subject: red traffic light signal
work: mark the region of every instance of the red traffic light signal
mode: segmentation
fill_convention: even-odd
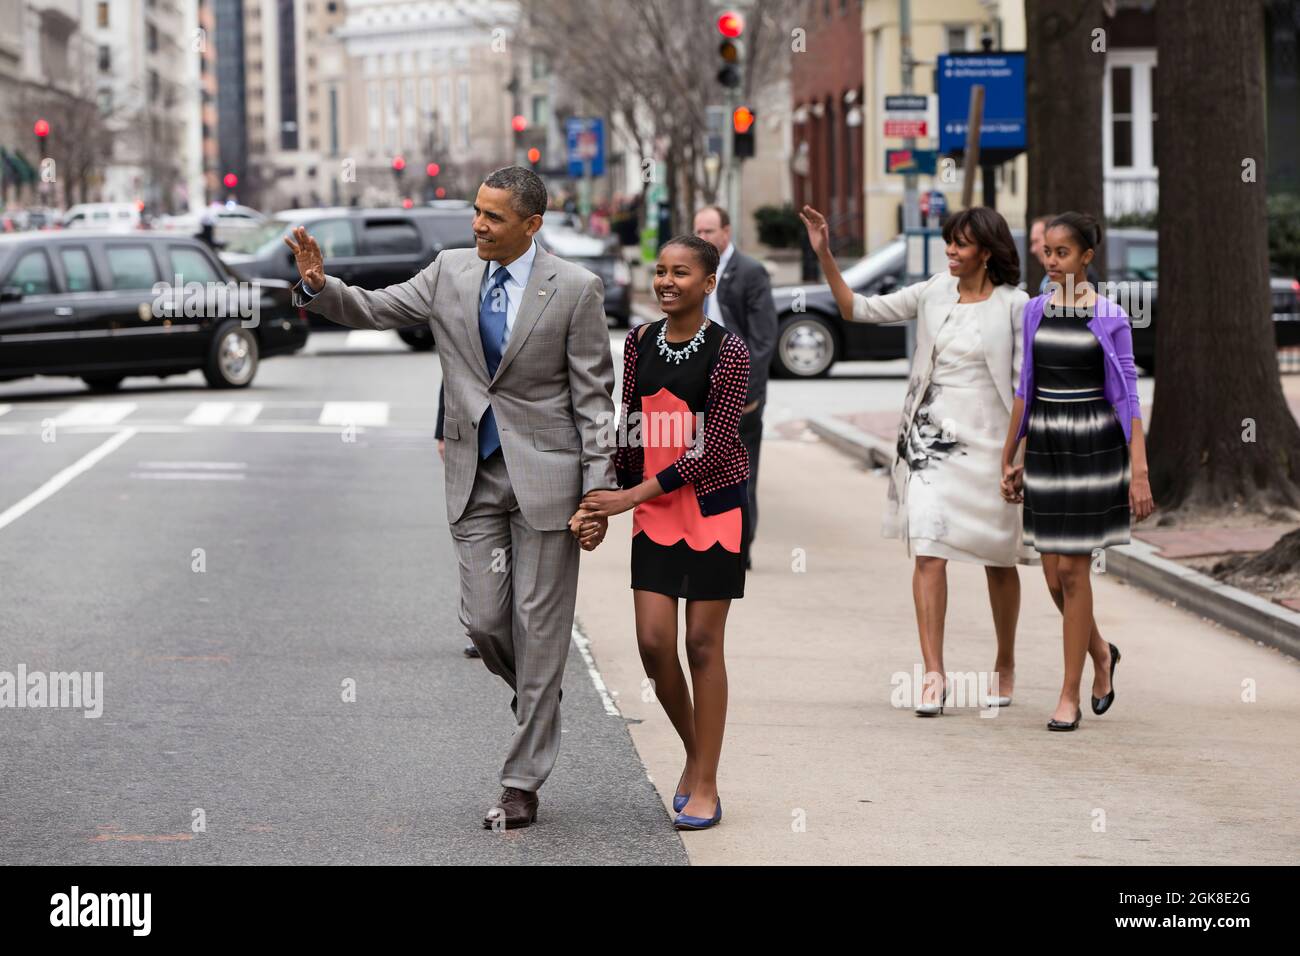
[[[725,37],[734,39],[740,36],[744,29],[744,19],[740,12],[729,10],[724,12],[717,18],[717,30]]]
[[[238,176],[232,172],[227,172],[223,178],[223,183],[226,188],[231,189],[235,188],[238,184]]]
[[[528,124],[526,117],[520,114],[516,114],[512,119],[511,123],[512,129],[516,132],[522,132],[526,129]]]
[[[46,137],[50,131],[50,124],[43,118],[36,121],[33,128],[35,135],[40,138]]]
[[[537,164],[541,158],[541,153],[539,149],[535,147],[528,149],[527,155],[528,161],[533,164]]]
[[[402,205],[404,209],[409,209],[413,208],[413,200],[408,197],[402,199]]]
[[[439,164],[430,162],[426,167],[426,172],[428,176],[433,177],[439,176],[440,168]]]
[[[446,191],[444,187],[438,187],[435,191],[435,197],[439,199],[443,199],[446,195]]]
[[[733,128],[735,132],[743,134],[749,132],[755,120],[754,113],[748,108],[744,106],[739,106],[733,112]]]
[[[392,161],[392,170],[399,172],[403,171],[406,165],[406,162],[402,156],[398,155]]]

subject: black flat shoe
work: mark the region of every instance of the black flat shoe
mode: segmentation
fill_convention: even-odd
[[[1113,681],[1116,665],[1120,657],[1120,653],[1115,645],[1108,644],[1111,654],[1110,671],[1111,689],[1103,698],[1091,697],[1091,706],[1095,715],[1102,715],[1110,708],[1115,698],[1115,693]]]
[[[1067,722],[1050,719],[1046,726],[1049,731],[1066,732],[1071,732],[1077,730],[1081,719],[1081,710],[1079,710],[1073,722]]]

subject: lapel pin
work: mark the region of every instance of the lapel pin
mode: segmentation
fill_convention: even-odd
[[[539,296],[543,296],[546,294],[544,290],[539,290],[538,293]]]

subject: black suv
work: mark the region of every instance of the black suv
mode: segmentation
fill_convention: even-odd
[[[238,388],[251,384],[260,359],[301,350],[309,334],[306,313],[291,304],[289,284],[278,280],[241,283],[204,244],[189,237],[145,232],[30,232],[0,236],[0,381],[39,375],[77,375],[95,390],[112,390],[130,375],[170,376],[201,368],[212,388]]]
[[[248,278],[263,277],[297,283],[298,275],[293,256],[281,239],[291,229],[304,226],[320,245],[328,273],[348,284],[372,290],[403,282],[425,268],[445,248],[473,247],[473,209],[468,203],[435,207],[365,209],[354,207],[300,209],[280,212],[257,229],[233,239],[221,253],[223,260],[236,272]],[[401,339],[418,351],[433,349],[434,341],[428,325],[398,329]],[[314,314],[311,320],[325,327],[335,327],[326,318]]]

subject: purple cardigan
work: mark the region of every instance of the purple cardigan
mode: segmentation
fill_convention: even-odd
[[[1104,396],[1111,405],[1122,427],[1126,441],[1131,441],[1131,424],[1133,420],[1141,420],[1141,410],[1137,387],[1137,372],[1133,357],[1131,330],[1127,314],[1118,304],[1100,295],[1096,299],[1095,316],[1086,323],[1102,346],[1104,357]],[[1032,299],[1026,304],[1023,315],[1024,346],[1020,382],[1014,395],[1025,400],[1017,438],[1026,436],[1030,410],[1035,396],[1033,351],[1032,344],[1050,294],[1044,294]]]

